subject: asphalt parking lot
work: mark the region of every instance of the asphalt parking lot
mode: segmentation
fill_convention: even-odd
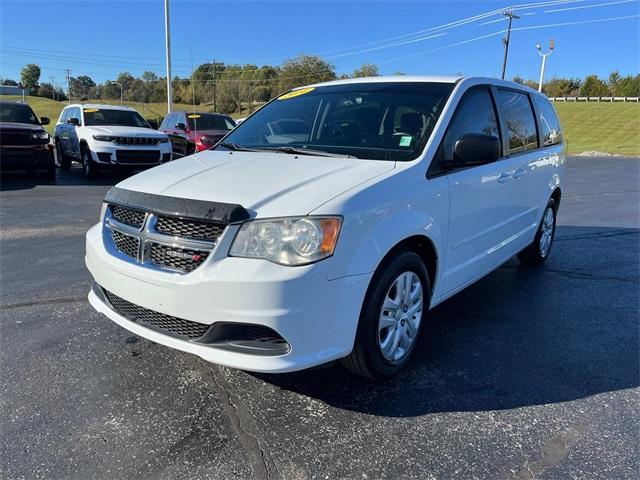
[[[0,478],[104,478],[282,478],[492,478],[637,478],[640,467],[640,330],[639,326],[640,160],[616,158],[570,158],[556,240],[549,262],[542,270],[525,269],[514,260],[434,310],[412,367],[391,381],[376,385],[347,374],[340,366],[281,376],[258,375],[222,368],[134,336],[93,311],[86,300],[89,278],[84,266],[84,232],[97,220],[101,200],[115,178],[86,183],[77,168],[60,174],[56,184],[40,184],[20,175],[3,176],[0,195],[1,340]]]

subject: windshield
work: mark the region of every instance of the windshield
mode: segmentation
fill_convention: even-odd
[[[208,114],[204,113],[200,113],[198,114],[187,114],[188,127],[192,130],[232,130],[235,126],[230,119],[221,115]]]
[[[140,114],[134,111],[109,109],[86,108],[84,111],[84,124],[87,126],[116,126],[139,127],[150,128],[146,121],[142,117]]]
[[[287,153],[295,153],[293,149],[306,149],[367,159],[402,161],[414,160],[422,151],[433,129],[453,85],[437,83],[374,83],[348,84],[295,90],[279,97],[258,111],[230,133],[216,149],[244,148],[281,150]]]
[[[40,123],[33,111],[28,105],[7,103],[0,105],[0,122],[10,122],[32,124],[40,125]]]

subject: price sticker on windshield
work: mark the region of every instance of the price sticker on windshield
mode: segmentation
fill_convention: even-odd
[[[300,90],[295,90],[278,97],[278,100],[284,100],[300,96],[308,93],[316,89],[314,88],[316,87],[307,87],[309,88],[298,89]]]
[[[201,115],[197,114],[192,114],[188,115],[188,118],[192,119],[196,119],[201,118]]]
[[[85,108],[84,111],[86,113],[95,113],[100,111],[99,109],[95,108]]]

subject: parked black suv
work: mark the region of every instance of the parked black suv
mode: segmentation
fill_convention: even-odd
[[[35,173],[39,173],[45,178],[49,180],[55,179],[55,162],[49,136],[41,126],[50,124],[50,119],[46,117],[38,119],[29,105],[17,102],[7,101],[0,101],[0,168],[2,172],[10,170],[24,170]]]

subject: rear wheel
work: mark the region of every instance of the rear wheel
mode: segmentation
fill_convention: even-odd
[[[420,256],[411,251],[401,251],[386,259],[379,267],[370,284],[362,309],[353,351],[342,362],[346,368],[356,374],[372,379],[381,379],[391,377],[400,371],[408,362],[412,355],[427,316],[430,300],[430,286],[428,272]]]
[[[98,174],[98,168],[96,164],[92,158],[91,152],[88,147],[83,147],[81,151],[82,151],[82,158],[83,174],[85,178],[89,179],[93,179],[97,178]]]
[[[550,199],[545,210],[533,243],[517,255],[522,264],[534,266],[542,265],[547,259],[550,253],[555,235],[556,223],[556,204],[554,200]]]

